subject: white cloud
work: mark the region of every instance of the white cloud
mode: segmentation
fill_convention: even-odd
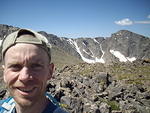
[[[115,24],[124,26],[136,24],[150,24],[150,20],[146,20],[138,21],[133,21],[128,18],[123,19],[118,21],[115,21]],[[150,15],[148,15],[147,18],[150,19]]]
[[[140,24],[150,24],[150,21],[136,21],[133,23]]]
[[[124,19],[123,19],[119,21],[115,21],[116,24],[124,26],[128,25],[132,25],[133,23],[133,21],[129,20],[131,19],[126,18]]]

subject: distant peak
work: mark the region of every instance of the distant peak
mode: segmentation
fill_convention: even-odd
[[[135,33],[134,33],[128,30],[120,30],[117,32],[112,34],[112,37],[124,37],[131,36],[133,34],[137,34]]]
[[[116,32],[116,34],[123,34],[121,35],[125,34],[134,33],[128,30],[118,30],[120,31]]]

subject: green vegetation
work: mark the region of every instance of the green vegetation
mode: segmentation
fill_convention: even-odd
[[[61,49],[55,46],[53,46],[51,50],[52,54],[52,61],[55,65],[55,67],[60,68],[64,67],[66,65],[73,65],[83,62],[81,60],[73,56],[72,56]]]
[[[106,72],[106,67],[102,64],[88,64],[85,63],[81,64],[81,66],[78,66],[82,69],[78,70],[78,74],[83,76],[87,76],[94,75],[100,72]]]
[[[115,101],[107,101],[106,103],[111,106],[111,109],[114,110],[120,110],[119,103],[118,103]]]
[[[120,107],[118,102],[114,101],[106,100],[107,99],[102,99],[101,101],[106,103],[110,106],[112,110],[120,110]]]
[[[80,64],[69,66],[66,70],[67,73],[69,69],[69,74],[76,73],[77,75],[86,76],[92,76],[98,74],[100,72],[106,72],[112,76],[113,80],[121,80],[125,81],[126,84],[132,84],[143,85],[147,88],[150,89],[149,85],[150,87],[150,63],[143,63],[143,61],[136,61],[138,62],[130,63],[114,63],[111,65],[104,65],[99,63],[95,64],[80,63]]]
[[[61,107],[66,109],[70,107],[66,104],[62,104],[62,102],[60,105]]]
[[[141,62],[141,63],[136,62],[136,63],[125,64],[121,63],[116,64],[116,63],[110,67],[109,65],[109,73],[118,80],[125,80],[127,84],[140,84],[146,86],[149,90],[150,88],[148,87],[150,84],[150,63],[145,63],[145,64]]]

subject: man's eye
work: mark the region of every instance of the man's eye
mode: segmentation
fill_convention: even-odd
[[[22,67],[22,66],[18,64],[15,64],[11,65],[8,67],[14,71],[19,71]]]
[[[32,64],[31,67],[33,69],[40,69],[44,67],[40,64]]]

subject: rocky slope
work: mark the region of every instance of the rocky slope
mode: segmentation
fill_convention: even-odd
[[[91,64],[81,63],[77,65],[68,66],[67,65],[60,69],[56,69],[52,79],[48,83],[47,91],[53,95],[61,104],[60,105],[64,108],[70,113],[150,113],[150,87],[149,89],[150,83],[150,61],[144,61],[138,61],[128,64],[123,63],[110,65],[96,64]],[[8,97],[8,94],[5,95],[6,91],[1,89],[1,99],[4,95]],[[130,75],[130,77],[127,76]]]

